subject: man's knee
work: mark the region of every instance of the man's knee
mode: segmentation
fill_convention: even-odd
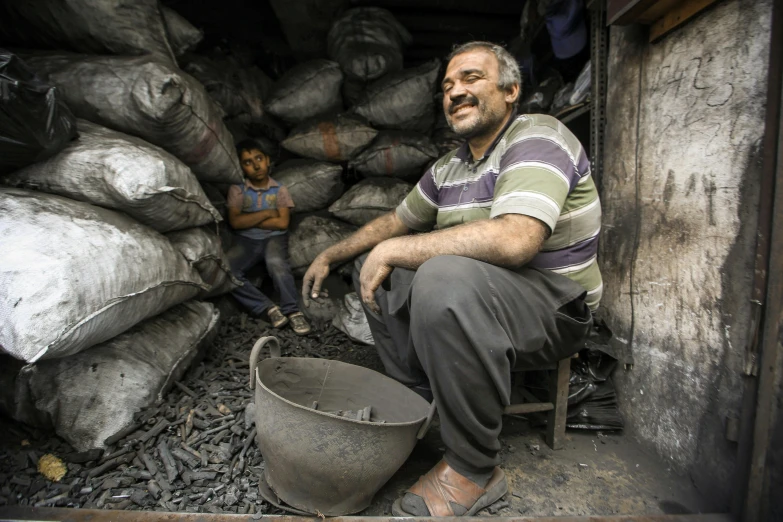
[[[434,257],[422,264],[416,272],[412,285],[412,317],[422,314],[432,317],[438,317],[444,310],[462,306],[470,306],[481,286],[479,282],[486,280],[479,271],[478,261],[463,257],[447,255]]]

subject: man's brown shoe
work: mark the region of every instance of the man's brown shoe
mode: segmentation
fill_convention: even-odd
[[[291,322],[291,326],[294,332],[299,335],[308,335],[311,331],[311,327],[304,316],[301,312],[297,312],[290,315],[289,318]]]
[[[267,310],[268,317],[273,328],[280,328],[284,326],[289,322],[289,318],[288,318],[283,314],[278,306],[274,306]]]

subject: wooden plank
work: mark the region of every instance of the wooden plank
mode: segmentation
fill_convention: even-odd
[[[682,0],[658,0],[646,10],[638,16],[636,22],[647,25],[651,25],[663,17],[667,13],[675,8],[682,3]]]
[[[554,405],[549,402],[544,403],[524,403],[511,405],[504,408],[504,414],[521,414],[537,412],[550,411],[554,409]]]
[[[636,22],[638,17],[652,6],[658,0],[607,0],[607,25],[628,25]]]
[[[558,368],[552,377],[550,383],[549,395],[554,404],[554,408],[548,413],[546,440],[548,445],[554,450],[562,449],[565,441],[565,433],[567,413],[567,403],[569,390],[570,368],[571,358],[562,359],[558,364]]]
[[[650,29],[649,40],[652,44],[705,9],[719,0],[685,0],[676,7],[670,10],[652,25]]]
[[[479,2],[472,0],[351,0],[351,6],[367,6],[380,7],[392,10],[397,9],[401,10],[424,9],[446,12],[454,12],[459,11],[472,14],[479,13],[520,16],[525,2],[511,2],[507,0],[483,0]]]

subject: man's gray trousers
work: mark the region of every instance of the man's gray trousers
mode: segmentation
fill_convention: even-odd
[[[557,361],[580,350],[592,325],[592,314],[584,302],[585,291],[581,286],[567,278],[549,271],[524,268],[514,271],[460,256],[439,256],[427,261],[416,271],[395,268],[375,295],[381,310],[380,315],[365,309],[378,352],[389,376],[421,392],[429,386],[438,408],[447,462],[460,473],[483,473],[497,466],[503,407],[510,404],[512,381],[511,372]],[[355,260],[354,285],[360,293],[359,274],[366,255]]]

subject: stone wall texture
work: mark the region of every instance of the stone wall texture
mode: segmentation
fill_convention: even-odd
[[[604,304],[618,340],[633,350],[633,370],[618,369],[615,379],[629,433],[670,462],[675,472],[688,473],[717,509],[729,506],[737,444],[725,440],[726,417],[738,417],[742,393],[742,362],[748,334],[761,163],[760,145],[763,134],[772,0],[723,0],[653,45],[648,43],[646,30],[637,26],[611,28],[604,174],[600,181],[605,227],[599,256],[605,280]]]

